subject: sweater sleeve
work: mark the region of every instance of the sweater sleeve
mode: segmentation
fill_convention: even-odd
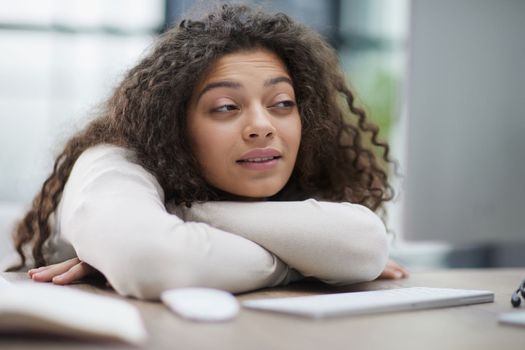
[[[158,299],[163,290],[180,287],[195,286],[219,288],[233,292],[241,292],[286,283],[292,271],[280,259],[257,244],[247,239],[211,226],[205,223],[185,222],[175,215],[168,214],[164,205],[164,193],[156,179],[142,167],[134,162],[130,151],[119,147],[108,145],[99,145],[85,151],[76,162],[64,189],[57,213],[58,233],[73,246],[79,258],[101,271],[119,294],[146,299]]]
[[[259,244],[275,254],[288,265],[307,277],[314,277],[328,283],[340,285],[375,279],[384,269],[388,255],[388,244],[384,225],[374,213],[364,206],[348,203],[323,202],[311,199],[304,201],[294,202],[210,202],[194,205],[189,209],[185,209],[184,219],[208,223],[216,227],[242,236]]]

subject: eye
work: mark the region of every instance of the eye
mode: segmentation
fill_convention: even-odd
[[[226,104],[213,109],[212,112],[216,112],[221,113],[234,111],[239,109],[236,105],[230,104]]]
[[[280,108],[290,108],[295,106],[296,104],[294,101],[290,100],[283,100],[285,101],[281,101],[271,106],[271,107]]]

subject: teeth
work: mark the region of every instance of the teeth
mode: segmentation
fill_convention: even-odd
[[[275,158],[276,157],[259,157],[261,158],[256,158],[241,160],[244,162],[262,162],[271,160]]]

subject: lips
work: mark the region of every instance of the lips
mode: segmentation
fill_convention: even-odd
[[[277,150],[272,148],[256,148],[258,149],[253,149],[243,154],[236,162],[241,164],[258,163],[264,163],[273,161],[282,157],[281,153]]]

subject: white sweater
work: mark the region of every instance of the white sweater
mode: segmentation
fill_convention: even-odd
[[[312,199],[298,202],[210,202],[194,205],[189,209],[183,206],[165,208],[163,191],[155,177],[135,162],[133,151],[112,145],[98,145],[85,151],[76,162],[66,185],[54,219],[54,231],[44,251],[49,261],[61,261],[75,255],[102,272],[119,294],[147,299],[157,299],[163,290],[180,287],[197,286],[218,288],[236,293],[287,283],[309,275],[331,284],[344,284],[375,279],[380,274],[386,263],[388,252],[385,229],[380,219],[371,211],[363,206],[347,203],[320,202]]]

